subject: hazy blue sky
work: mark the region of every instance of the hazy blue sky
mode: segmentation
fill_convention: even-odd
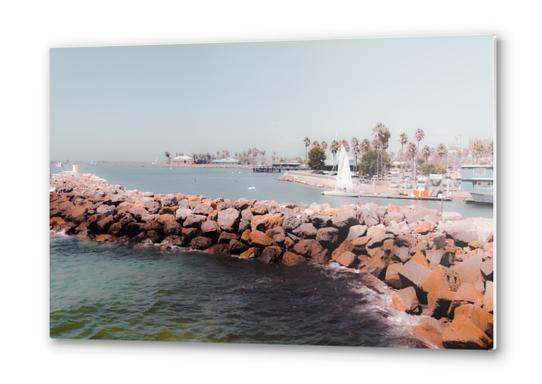
[[[242,43],[51,49],[50,106],[50,155],[52,160],[144,160],[165,159],[164,152],[202,153],[229,150],[231,155],[254,147],[281,156],[305,156],[303,137],[330,143],[334,139],[371,138],[371,130],[380,121],[391,131],[390,152],[399,150],[399,133],[406,132],[412,142],[416,127],[425,130],[425,139],[419,145],[453,144],[455,136],[461,135],[464,148],[470,139],[493,136],[494,60],[493,36],[478,36]]]

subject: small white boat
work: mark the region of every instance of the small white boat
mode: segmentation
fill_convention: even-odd
[[[251,190],[255,190],[255,187],[253,186],[249,186],[248,189]]]
[[[352,177],[350,170],[350,167],[346,151],[343,144],[341,146],[340,153],[340,157],[338,169],[336,177],[336,189],[328,191],[322,191],[322,195],[334,196],[353,197],[359,197],[359,192],[351,191],[353,190]]]
[[[478,203],[484,203],[493,204],[493,193],[473,192],[471,192],[471,195],[474,201]]]
[[[322,195],[338,196],[349,197],[357,197],[359,196],[359,192],[349,192],[336,190],[333,190],[329,191],[322,191]]]
[[[55,165],[58,167],[62,167],[62,163],[60,162]]]

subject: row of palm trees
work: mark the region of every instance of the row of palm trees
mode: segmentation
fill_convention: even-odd
[[[333,156],[333,167],[335,167],[335,155],[343,144],[346,151],[351,153],[355,160],[355,164],[358,165],[358,158],[371,149],[378,151],[377,164],[377,174],[379,178],[384,174],[385,168],[384,155],[389,146],[389,142],[391,134],[388,128],[383,123],[378,123],[372,130],[373,141],[371,143],[366,137],[362,142],[355,137],[349,142],[346,140],[333,140],[329,146],[329,148]],[[426,145],[420,150],[420,142],[424,140],[425,134],[423,129],[417,128],[414,133],[414,140],[418,143],[409,140],[408,135],[404,132],[400,134],[399,142],[401,145],[401,155],[403,163],[412,162],[415,174],[417,174],[418,168],[418,160],[420,153],[427,164],[430,157],[438,157],[441,163],[448,155],[448,149],[445,144],[441,143],[436,148],[432,148]],[[470,148],[465,148],[461,153],[464,160],[470,153],[479,163],[481,157],[485,154],[490,153],[493,161],[493,141],[485,148],[481,140],[476,139]],[[307,151],[309,146],[315,147],[318,146],[325,150],[328,148],[327,142],[311,141],[307,136],[303,140],[306,150],[305,160],[307,158]]]

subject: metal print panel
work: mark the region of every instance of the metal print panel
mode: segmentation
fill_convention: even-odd
[[[494,350],[495,346],[495,233],[495,41],[493,35],[466,36],[74,48],[53,48],[50,53],[50,337],[58,338],[161,341]]]

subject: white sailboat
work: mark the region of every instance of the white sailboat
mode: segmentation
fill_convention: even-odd
[[[323,196],[324,195],[342,196],[349,197],[358,197],[359,193],[353,191],[353,186],[349,162],[346,150],[345,151],[344,145],[341,145],[338,170],[336,178],[336,185],[335,190],[331,191],[322,191]]]

